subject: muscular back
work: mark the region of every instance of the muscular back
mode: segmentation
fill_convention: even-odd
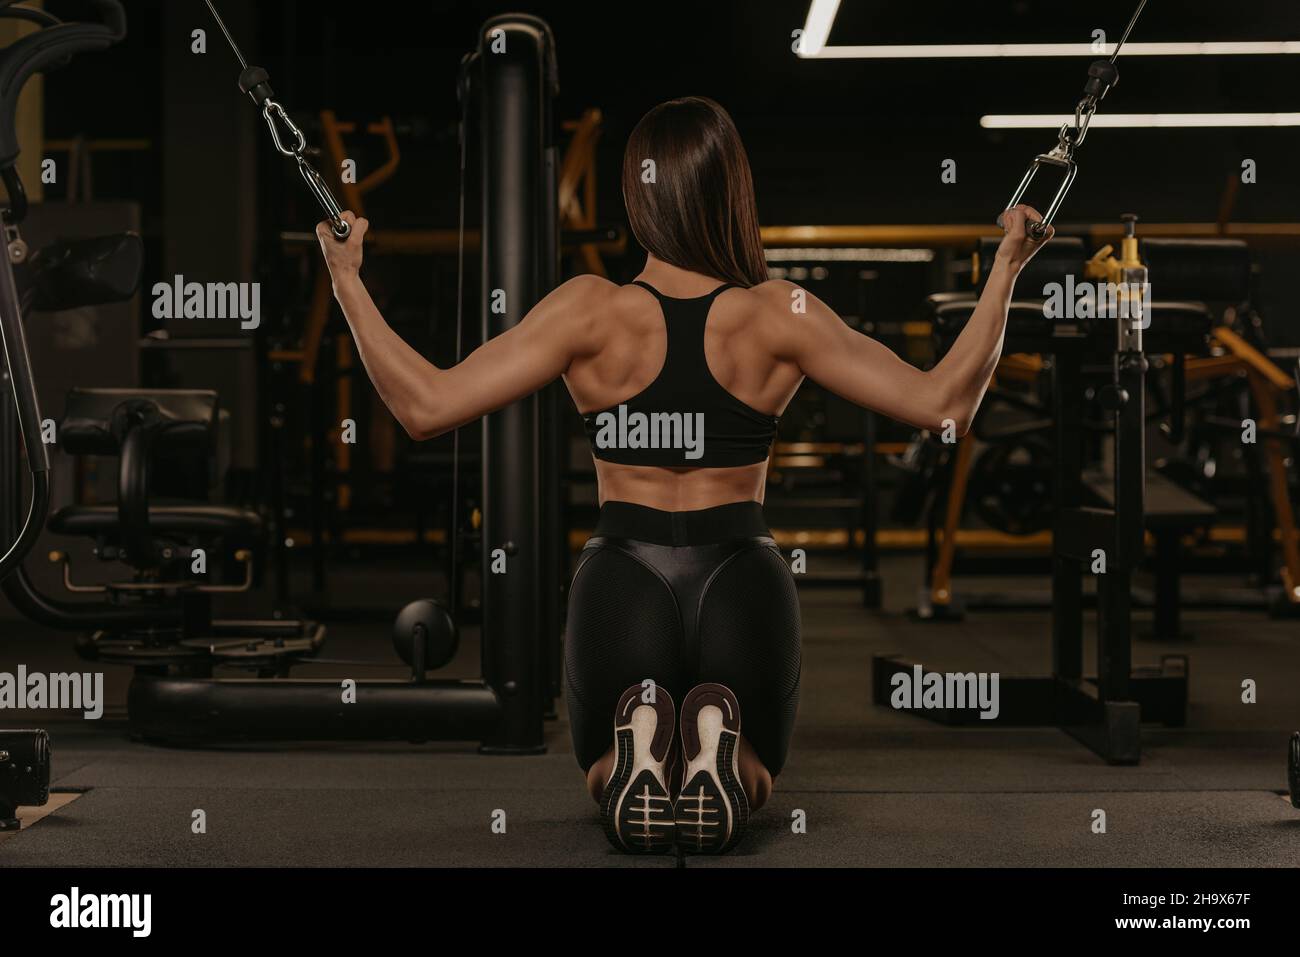
[[[644,390],[658,375],[666,358],[667,338],[664,313],[652,294],[637,285],[619,286],[597,279],[581,308],[591,311],[589,352],[574,357],[563,377],[580,413],[608,408]],[[780,415],[803,377],[796,365],[775,355],[779,331],[770,328],[784,318],[775,310],[770,288],[774,283],[751,289],[732,288],[719,295],[710,312],[705,335],[705,353],[711,374],[727,391],[759,411]]]
[[[644,288],[635,285],[621,286],[587,276],[579,311],[589,316],[581,325],[586,346],[571,360],[563,378],[580,414],[611,408],[643,391],[657,377],[664,364],[667,347],[666,320],[658,300]],[[781,284],[767,283],[751,289],[732,288],[717,296],[709,313],[704,340],[705,357],[713,378],[732,395],[759,412],[780,416],[804,377],[796,363],[781,357],[781,343],[790,332],[779,327],[791,314],[780,310]],[[762,500],[767,462],[728,468],[668,468],[622,465],[595,460],[602,500],[622,500],[670,510],[705,508],[734,501]],[[660,289],[666,295],[680,294],[684,298],[701,293],[699,289]],[[705,280],[704,293],[720,284],[717,280]]]

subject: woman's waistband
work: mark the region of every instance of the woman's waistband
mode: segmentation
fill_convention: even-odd
[[[601,507],[593,537],[626,538],[660,545],[687,546],[716,544],[732,540],[770,536],[760,503],[752,501],[730,503],[701,510],[683,511],[665,511],[627,502],[607,501]]]

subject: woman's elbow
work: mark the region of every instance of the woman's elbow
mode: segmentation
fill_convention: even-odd
[[[950,410],[948,415],[941,422],[942,429],[949,430],[958,438],[964,437],[970,430],[973,424],[975,409],[966,405],[961,405]]]
[[[404,430],[410,439],[417,442],[425,441],[432,438],[436,437],[436,433],[429,428],[421,424],[418,424],[408,419],[400,420]]]
[[[435,438],[451,430],[431,404],[414,403],[395,416],[409,437],[414,441],[424,441]]]
[[[944,442],[952,442],[965,436],[970,430],[973,416],[949,414],[937,414],[930,417],[920,425],[930,433],[939,436]]]
[[[940,388],[936,391],[933,401],[929,403],[927,429],[945,439],[963,437],[970,431],[975,415],[976,407],[967,397],[949,389]]]
[[[405,425],[405,430],[407,434],[413,441],[420,442],[437,438],[452,431],[453,426],[440,422],[429,422]]]

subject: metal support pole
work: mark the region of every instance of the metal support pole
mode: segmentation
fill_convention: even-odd
[[[1083,650],[1082,633],[1082,571],[1079,562],[1064,553],[1065,529],[1063,518],[1067,510],[1079,508],[1082,501],[1082,389],[1081,357],[1076,343],[1067,345],[1055,355],[1052,371],[1053,418],[1055,422],[1054,525],[1052,563],[1052,673],[1055,678],[1070,682],[1082,679]]]
[[[549,99],[553,94],[552,41],[547,25],[532,16],[508,15],[487,20],[480,32],[478,90],[482,172],[482,332],[484,341],[517,325],[546,292],[539,227],[554,205],[546,196],[546,150],[551,143]],[[501,701],[501,722],[483,742],[484,751],[533,753],[543,750],[543,714],[545,675],[542,652],[547,639],[541,601],[542,564],[552,557],[543,553],[541,535],[543,492],[541,438],[550,435],[541,395],[533,395],[485,417],[483,424],[483,538],[484,566],[482,647],[484,679]]]

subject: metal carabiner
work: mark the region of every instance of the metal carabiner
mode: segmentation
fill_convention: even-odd
[[[263,115],[272,135],[273,141],[276,148],[282,155],[298,157],[305,150],[306,142],[304,134],[291,120],[281,105],[276,101],[269,99],[265,103],[263,109]],[[281,131],[276,122],[277,116],[295,141],[293,147],[287,146],[281,135]]]
[[[1077,173],[1077,167],[1073,159],[1072,145],[1068,137],[1067,126],[1062,125],[1058,145],[1046,154],[1040,154],[1034,158],[1006,207],[1010,209],[1019,204],[1041,166],[1051,166],[1063,171],[1061,183],[1047,210],[1040,221],[1027,224],[1027,233],[1036,242],[1041,242],[1070,188]]]
[[[1075,115],[1075,125],[1073,134],[1070,138],[1070,149],[1076,148],[1084,142],[1089,128],[1091,119],[1096,111],[1096,100],[1090,97],[1086,97],[1076,106]]]

